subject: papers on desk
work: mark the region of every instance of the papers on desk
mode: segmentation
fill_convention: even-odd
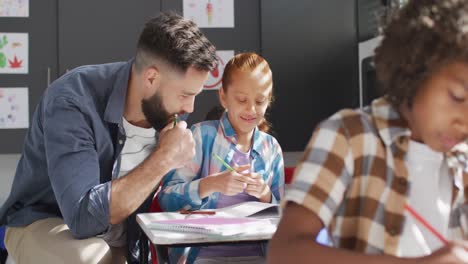
[[[279,218],[279,204],[264,203],[255,201],[251,201],[249,202],[245,202],[237,204],[216,210],[217,213],[233,217],[239,217],[260,218],[258,219],[267,218]]]
[[[197,233],[211,235],[220,235],[224,236],[237,235],[258,230],[267,229],[276,229],[276,223],[273,223],[267,219],[280,217],[278,211],[279,207],[277,204],[263,203],[262,202],[250,201],[215,210],[216,214],[212,216],[200,215],[196,218],[191,217],[186,219],[158,220],[152,222],[148,224],[148,228],[167,231],[182,232]]]
[[[166,245],[172,245],[194,243],[208,243],[267,240],[270,239],[276,230],[279,220],[278,205],[258,202],[247,202],[219,209],[214,209],[216,215],[202,215],[198,214],[184,215],[177,212],[149,213],[137,214],[137,221],[145,233],[153,244]],[[174,225],[172,227],[160,226],[165,223]]]

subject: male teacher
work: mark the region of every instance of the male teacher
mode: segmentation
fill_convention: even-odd
[[[172,118],[176,115],[193,112],[195,96],[200,93],[209,73],[216,65],[215,49],[193,22],[173,13],[163,13],[148,21],[139,38],[135,58],[129,61],[99,65],[83,66],[66,73],[48,87],[34,113],[30,128],[27,134],[9,198],[0,210],[0,225],[7,225],[5,243],[9,255],[19,264],[28,263],[123,263],[127,254],[127,263],[133,263],[137,257],[135,238],[131,231],[135,229],[135,212],[146,209],[163,176],[171,170],[184,166],[194,156],[194,141],[186,123],[182,121],[174,125]]]

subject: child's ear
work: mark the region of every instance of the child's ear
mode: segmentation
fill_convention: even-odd
[[[219,99],[221,106],[225,109],[227,109],[226,102],[226,97],[223,87],[220,87],[218,91]]]

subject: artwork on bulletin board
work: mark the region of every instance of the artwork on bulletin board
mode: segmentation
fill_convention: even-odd
[[[8,129],[29,128],[29,115],[28,92],[28,88],[0,88],[0,129]]]
[[[183,0],[183,15],[188,18],[192,20],[201,28],[234,28],[234,0]]]
[[[0,0],[0,17],[29,17],[29,0]]]
[[[234,55],[234,51],[232,50],[221,50],[216,52],[218,60],[218,66],[214,70],[209,73],[209,77],[204,85],[204,90],[217,90],[221,87],[222,75],[226,64]]]
[[[8,33],[0,32],[0,74],[28,74],[28,33]]]

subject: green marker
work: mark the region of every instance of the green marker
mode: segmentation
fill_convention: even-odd
[[[215,153],[211,154],[222,163],[226,168],[232,172],[235,172],[235,170],[221,158]]]
[[[178,120],[178,114],[174,114],[173,127],[176,127]]]

